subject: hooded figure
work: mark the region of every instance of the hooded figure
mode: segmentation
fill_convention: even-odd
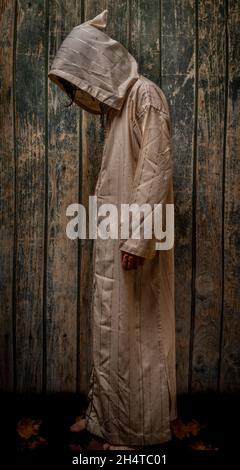
[[[94,241],[93,332],[93,364],[86,416],[86,429],[113,444],[138,446],[162,443],[171,439],[170,422],[176,418],[174,286],[174,257],[173,248],[166,251],[156,251],[156,239],[98,239]],[[121,204],[173,204],[173,193],[169,111],[165,96],[159,87],[138,73],[137,63],[124,47],[105,33],[107,10],[97,17],[74,28],[61,45],[53,62],[49,78],[70,94],[77,105],[94,114],[99,114],[107,110],[106,134],[101,167],[95,192],[99,204],[113,204],[119,209]],[[144,259],[144,263],[135,261]]]

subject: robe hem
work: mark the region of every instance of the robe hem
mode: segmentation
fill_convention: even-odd
[[[168,429],[166,432],[162,432],[160,438],[159,435],[154,438],[153,436],[149,437],[143,436],[139,436],[139,438],[134,437],[128,440],[123,440],[120,438],[118,433],[114,434],[115,433],[107,433],[100,429],[99,424],[92,421],[90,424],[89,420],[86,424],[86,430],[92,434],[93,434],[104,440],[110,444],[115,445],[132,446],[136,446],[160,445],[169,442],[172,440],[171,432]]]

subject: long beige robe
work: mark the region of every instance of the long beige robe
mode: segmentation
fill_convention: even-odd
[[[174,279],[174,250],[155,251],[155,240],[103,240],[97,239],[94,246],[93,342],[93,366],[86,423],[88,430],[114,444],[133,445],[149,445],[168,441],[171,437],[170,430],[170,421],[176,417],[175,358]],[[103,30],[106,25],[106,11],[96,18],[73,29],[60,48],[48,76],[62,88],[61,77],[79,88],[74,102],[91,112],[99,113],[99,104],[94,98],[111,107],[108,117],[106,135],[101,167],[95,193],[98,199],[98,204],[111,203],[120,207],[121,203],[156,204],[173,203],[173,193],[169,110],[164,94],[154,83],[139,74],[136,61],[123,46],[109,37]],[[135,271],[124,271],[121,265],[121,250],[144,257],[146,262]]]

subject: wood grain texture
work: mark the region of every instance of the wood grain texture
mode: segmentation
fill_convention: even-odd
[[[47,263],[46,326],[46,383],[48,392],[76,392],[77,370],[77,353],[78,323],[77,319],[78,293],[78,240],[71,241],[66,235],[66,226],[69,220],[66,216],[66,210],[69,205],[78,202],[79,196],[79,111],[76,106],[66,107],[70,100],[57,86],[49,82],[48,113],[48,237]],[[49,6],[49,69],[53,58],[62,41],[75,25],[81,22],[81,2],[75,0],[67,1],[50,1]]]
[[[176,315],[176,347],[177,369],[177,386],[179,394],[188,392],[190,352],[191,320],[192,298],[191,300],[192,270],[193,213],[194,157],[194,116],[195,62],[196,58],[195,51],[195,10],[194,0],[171,2],[163,0],[161,14],[161,41],[162,88],[169,102],[172,125],[172,139],[175,212],[175,293]]]
[[[16,382],[18,391],[42,391],[42,333],[43,325],[42,321],[43,299],[43,253],[44,241],[43,237],[44,223],[44,127],[44,9],[44,0],[38,0],[32,4],[20,0],[18,3],[17,18],[16,83],[16,129],[17,149],[16,169],[16,263],[15,268],[16,294]]]
[[[130,39],[129,43],[131,52],[136,59],[139,65],[139,72],[159,85],[161,72],[160,69],[160,7],[159,9],[160,2],[157,0],[153,0],[146,2],[142,0],[133,0],[131,3],[131,12]]]
[[[1,311],[0,316],[0,389],[6,391],[12,391],[14,380],[13,351],[13,307],[12,302],[13,280],[14,229],[14,197],[15,193],[14,188],[15,160],[14,162],[14,147],[13,78],[14,21],[14,1],[2,3],[0,22],[0,27],[1,31],[0,42],[0,88],[1,96],[0,119],[0,213],[0,307]]]
[[[225,204],[224,211],[224,296],[223,335],[220,378],[220,392],[235,392],[240,390],[240,321],[239,317],[240,307],[240,241],[239,232],[240,210],[240,119],[240,55],[239,51],[240,37],[240,3],[232,0],[228,1],[228,33],[227,42],[228,46],[227,67],[228,81],[226,111],[226,156],[225,187],[224,200]]]
[[[47,72],[58,48],[72,27],[108,8],[109,15],[107,32],[126,46],[139,62],[139,71],[162,87],[170,105],[173,144],[175,210],[175,243],[177,362],[177,379],[178,393],[215,391],[228,392],[240,391],[239,345],[240,324],[239,217],[240,166],[239,162],[240,144],[239,113],[240,59],[239,55],[240,27],[240,4],[233,0],[106,0],[36,0],[32,2],[10,0],[1,2],[0,75],[1,106],[0,111],[0,299],[0,389],[24,392],[88,392],[92,364],[91,327],[93,241],[87,240],[82,242],[69,240],[65,233],[67,221],[66,210],[69,204],[80,201],[87,207],[89,195],[93,195],[101,163],[104,137],[99,118],[81,111],[75,106],[66,109],[68,97],[47,79]]]
[[[118,41],[126,47],[128,47],[129,29],[129,21],[131,16],[130,7],[131,2],[128,0],[117,1],[111,0],[106,0],[106,7],[108,10],[108,17],[107,34],[113,38]]]
[[[92,364],[92,319],[91,315],[93,276],[93,240],[84,240],[82,244],[81,256],[80,295],[80,364],[79,387],[82,393],[88,393]],[[82,202],[88,209],[89,196],[93,196],[98,174],[100,169],[103,146],[103,133],[101,129],[100,120],[98,116],[93,116],[83,110],[82,127],[82,179],[81,183],[82,187]],[[85,1],[85,20],[92,19],[106,8],[106,1],[96,0]]]
[[[222,282],[222,200],[223,184],[224,128],[225,76],[225,5],[224,0],[199,1],[198,22],[198,53],[199,57],[198,84],[198,118],[197,141],[196,204],[196,277],[195,281],[196,305],[194,317],[194,328],[192,370],[192,382],[191,386],[193,391],[217,391],[218,377],[219,347],[221,326]]]

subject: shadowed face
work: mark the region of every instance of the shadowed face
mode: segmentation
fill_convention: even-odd
[[[60,84],[63,91],[65,91],[71,100],[71,101],[68,106],[70,106],[73,102],[77,104],[78,106],[91,113],[96,114],[101,114],[103,111],[103,104],[97,99],[93,97],[88,93],[76,87],[66,80],[62,78],[61,77],[61,81],[59,78],[59,84]],[[110,108],[106,105],[104,105],[104,107],[105,111]]]

